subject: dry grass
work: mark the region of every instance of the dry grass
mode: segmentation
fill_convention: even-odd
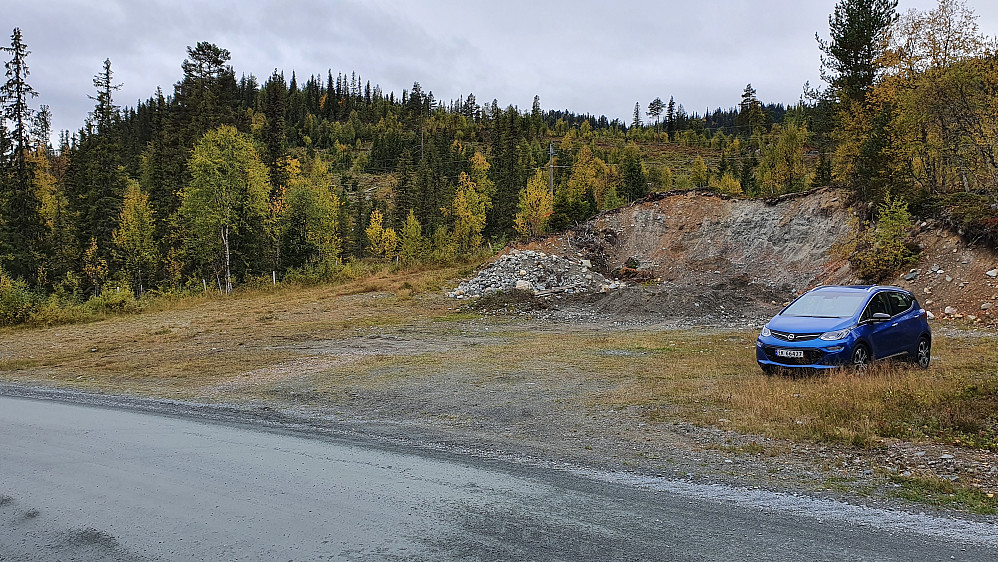
[[[248,290],[229,298],[158,299],[141,314],[111,318],[90,323],[31,329],[21,328],[0,330],[0,379],[158,396],[186,397],[196,395],[204,388],[249,372],[271,366],[295,356],[294,345],[302,342],[344,337],[360,329],[397,326],[417,316],[446,313],[446,304],[438,299],[427,304],[412,295],[439,290],[447,278],[457,275],[459,268],[409,272],[402,276],[385,271],[337,286],[313,287],[282,286]]]
[[[670,344],[645,360],[647,372],[633,372],[606,398],[616,403],[649,406],[647,417],[659,420],[680,419],[788,439],[847,443],[859,446],[872,446],[884,438],[937,441],[967,447],[995,450],[998,446],[998,341],[994,337],[939,338],[933,351],[935,364],[926,372],[905,364],[878,364],[863,374],[845,369],[808,377],[764,376],[755,365],[752,347],[755,333],[703,335],[689,334],[669,334]]]

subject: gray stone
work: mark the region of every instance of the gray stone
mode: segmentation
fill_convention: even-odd
[[[913,270],[906,275],[905,275],[904,279],[908,281],[912,281],[918,278],[919,274],[919,270]]]
[[[993,306],[993,303],[988,302],[984,302],[980,307],[982,311],[990,310]]]
[[[998,268],[996,268],[990,270],[986,272],[986,275],[992,278],[994,278],[998,277]]]
[[[944,314],[950,315],[954,315],[957,314],[958,310],[954,307],[950,306],[946,306],[944,310]]]

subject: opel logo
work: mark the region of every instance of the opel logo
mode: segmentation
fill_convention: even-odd
[[[791,334],[793,333],[787,335],[788,340],[792,340],[791,341],[795,339],[795,334]]]

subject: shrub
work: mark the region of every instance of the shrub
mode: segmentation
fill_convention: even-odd
[[[938,217],[945,222],[961,230],[969,239],[979,239],[993,247],[998,247],[998,209],[992,205],[991,198],[977,193],[958,192],[943,196],[936,203]]]
[[[98,315],[126,314],[139,312],[141,308],[130,287],[125,286],[123,287],[105,287],[100,294],[90,299],[83,305],[84,309]]]
[[[53,294],[40,304],[27,322],[35,326],[51,326],[69,324],[80,322],[90,319],[93,315],[80,305],[60,299],[57,295]]]
[[[900,198],[892,198],[888,192],[878,209],[878,217],[875,227],[871,228],[867,225],[858,225],[857,235],[853,241],[852,251],[849,260],[853,269],[860,278],[875,282],[881,282],[891,278],[917,260],[917,247],[912,242],[912,225],[907,203]]]
[[[36,294],[32,292],[23,280],[11,278],[0,268],[0,326],[10,326],[23,323],[28,320],[36,308],[39,300]]]

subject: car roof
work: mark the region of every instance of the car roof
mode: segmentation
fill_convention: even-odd
[[[822,285],[811,290],[810,292],[821,291],[831,291],[843,293],[852,292],[874,293],[886,290],[896,291],[908,294],[912,294],[907,290],[896,286],[874,285]]]

